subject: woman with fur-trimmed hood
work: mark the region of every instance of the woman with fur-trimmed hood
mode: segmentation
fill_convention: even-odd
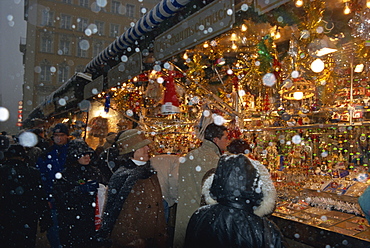
[[[225,155],[220,158],[210,189],[210,196],[215,200],[213,204],[204,206],[198,209],[192,216],[187,228],[185,243],[185,247],[198,248],[249,247],[253,248],[262,247],[272,247],[276,248],[283,247],[283,238],[277,226],[263,215],[271,213],[274,208],[276,196],[276,192],[274,187],[270,185],[268,172],[264,170],[251,160],[243,154]],[[272,195],[268,195],[269,190],[273,192]],[[210,200],[206,198],[206,202]]]
[[[262,185],[262,190],[263,198],[259,206],[254,209],[254,214],[255,214],[261,217],[271,214],[274,211],[277,198],[276,190],[272,180],[270,174],[265,166],[258,161],[250,158],[247,154],[250,154],[250,146],[245,140],[241,139],[234,139],[227,148],[228,152],[232,154],[246,154],[250,161],[254,167],[258,171]],[[202,206],[206,204],[213,204],[217,203],[210,195],[210,188],[213,182],[214,174],[216,169],[214,168],[206,173],[203,178],[202,185]]]

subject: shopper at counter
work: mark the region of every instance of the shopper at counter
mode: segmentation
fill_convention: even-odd
[[[217,202],[216,204],[204,206],[200,208],[192,215],[187,228],[185,242],[185,247],[190,248],[194,248],[255,247],[284,247],[282,235],[277,226],[266,218],[258,216],[254,212],[260,205],[263,200],[262,186],[263,184],[260,174],[245,155],[241,154],[237,155],[223,155],[218,163],[211,189],[211,193]]]
[[[211,123],[206,128],[202,145],[198,148],[190,152],[186,155],[184,163],[180,164],[179,171],[178,187],[179,197],[178,202],[175,228],[174,247],[183,247],[185,236],[186,228],[190,218],[194,211],[201,206],[201,185],[204,174],[209,170],[216,167],[221,154],[225,151],[227,146],[230,142],[228,136],[227,128],[224,126]]]
[[[160,185],[156,173],[150,164],[149,157],[149,145],[151,141],[145,137],[143,132],[136,129],[132,129],[124,132],[120,135],[117,141],[120,155],[122,159],[119,162],[121,166],[112,176],[108,184],[108,191],[107,200],[103,216],[102,225],[96,236],[96,240],[97,244],[102,246],[107,245],[111,242],[113,247],[125,247],[162,248],[166,247],[166,225]]]

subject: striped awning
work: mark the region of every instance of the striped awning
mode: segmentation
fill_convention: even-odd
[[[88,63],[85,68],[85,72],[91,72],[95,68],[105,63],[111,58],[116,56],[123,50],[131,45],[143,35],[151,30],[160,24],[160,23],[169,18],[175,13],[188,4],[192,0],[163,0],[159,3],[151,10],[136,22],[135,26],[131,27],[107,47]]]

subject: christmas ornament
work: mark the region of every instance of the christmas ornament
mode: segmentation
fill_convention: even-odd
[[[356,12],[353,18],[349,20],[348,24],[352,29],[352,36],[356,38],[360,38],[363,40],[370,40],[370,10],[369,8],[365,8],[364,10]]]
[[[179,105],[179,101],[177,96],[175,82],[174,83],[175,72],[170,70],[169,74],[166,79],[166,89],[164,95],[163,104],[161,108],[162,115],[163,114],[169,114],[180,113]]]
[[[107,114],[109,112],[110,104],[110,94],[107,93],[105,96],[104,110]]]

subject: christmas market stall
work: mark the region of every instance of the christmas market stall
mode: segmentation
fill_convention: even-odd
[[[173,152],[182,154],[196,146],[201,133],[201,127],[211,120],[229,126],[231,137],[242,137],[248,140],[252,147],[250,154],[269,168],[279,193],[279,203],[273,217],[289,238],[314,246],[316,241],[325,245],[369,245],[369,226],[357,202],[358,198],[367,186],[369,125],[369,69],[368,24],[369,12],[365,1],[349,2],[345,5],[330,1],[311,1],[307,2],[277,1],[272,9],[258,1],[250,2],[214,1],[199,9],[171,28],[164,24],[158,27],[164,30],[147,49],[141,51],[144,69],[126,80],[115,81],[111,89],[101,95],[101,107],[106,104],[108,94],[112,106],[128,116],[138,113],[140,126],[156,139],[158,146],[156,152]],[[185,134],[187,147],[176,148],[175,143],[182,138],[166,135],[170,133]],[[129,60],[124,56],[117,68],[124,68]],[[343,13],[347,6],[351,7],[352,15]],[[305,235],[305,230],[309,230],[310,236]]]
[[[79,112],[73,116],[73,122],[79,121],[85,124],[80,135],[94,148],[103,145],[108,134],[134,127],[141,129],[154,140],[152,150],[154,154],[169,153],[183,155],[200,144],[205,126],[211,122],[229,127],[230,138],[245,138],[252,148],[245,153],[264,164],[269,170],[277,188],[279,200],[272,217],[287,238],[316,247],[368,247],[370,242],[370,227],[358,203],[358,198],[369,185],[370,131],[370,1],[360,0],[329,1],[311,0],[283,1],[239,0],[213,1],[163,1],[96,57],[86,67],[84,72],[92,75],[92,80],[84,86],[82,99],[78,102]]]

